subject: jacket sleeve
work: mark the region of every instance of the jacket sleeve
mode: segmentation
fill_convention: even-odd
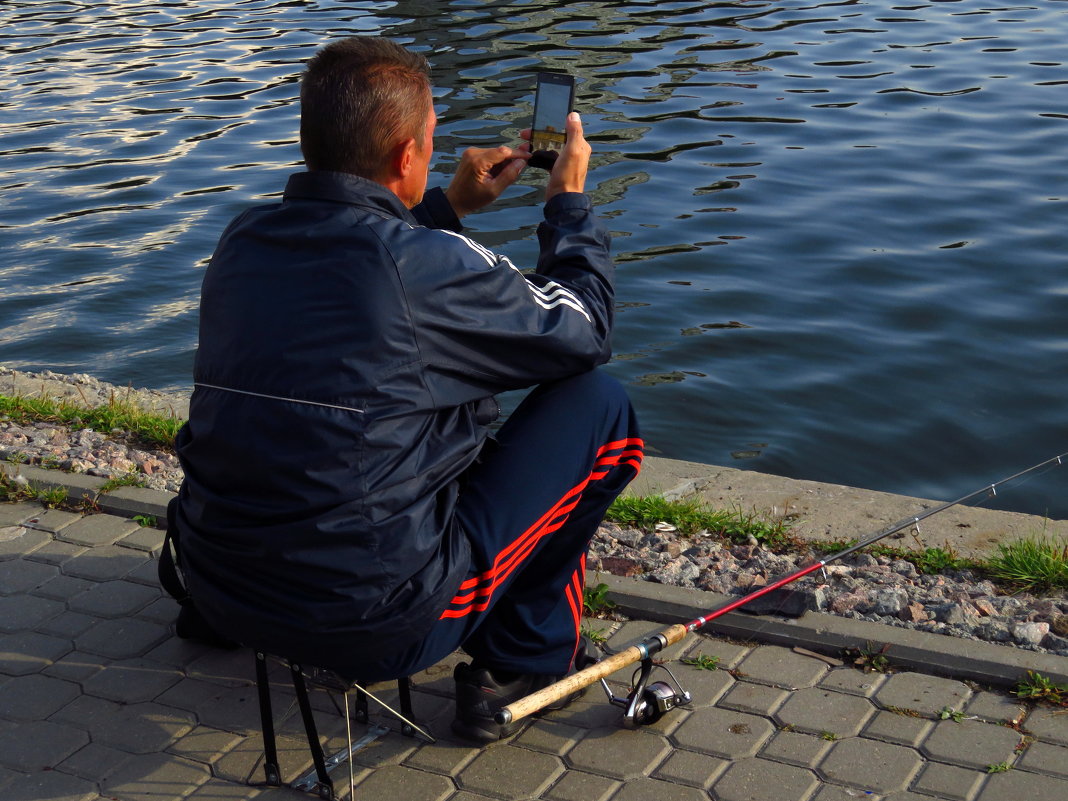
[[[412,321],[413,330],[431,393],[445,405],[584,372],[608,360],[613,316],[613,265],[609,254],[610,236],[593,214],[589,199],[581,193],[555,195],[545,206],[545,220],[538,228],[540,255],[535,273],[524,274],[508,259],[459,234],[445,230],[416,229],[418,255],[398,263]]]

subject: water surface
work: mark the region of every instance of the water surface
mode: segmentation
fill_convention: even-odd
[[[596,153],[588,187],[614,234],[619,308],[612,373],[629,386],[654,454],[937,498],[953,498],[1068,448],[1068,271],[1065,258],[1068,187],[1067,3],[1059,0],[1013,5],[967,0],[896,4],[877,2],[633,2],[551,3],[208,0],[35,2],[12,0],[0,6],[0,188],[0,361],[15,368],[87,371],[112,382],[162,388],[189,387],[201,275],[223,225],[246,205],[278,197],[287,175],[301,168],[295,103],[301,63],[323,42],[349,34],[387,35],[425,53],[434,63],[439,130],[432,182],[445,183],[464,147],[512,142],[531,114],[533,72],[544,65],[579,76],[578,105]],[[476,238],[532,266],[542,179],[531,173],[494,208],[466,219]],[[1066,472],[1057,471],[999,496],[998,504],[1064,517]]]

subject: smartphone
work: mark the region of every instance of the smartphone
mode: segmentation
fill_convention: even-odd
[[[537,84],[533,123],[531,129],[531,146],[532,156],[527,165],[551,170],[566,141],[565,125],[567,116],[573,108],[575,81],[574,77],[567,74],[539,72],[537,76]]]

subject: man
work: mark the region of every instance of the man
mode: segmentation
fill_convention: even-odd
[[[630,405],[618,384],[592,368],[608,360],[613,297],[609,239],[583,192],[590,151],[577,114],[567,120],[567,143],[548,179],[537,273],[524,276],[509,261],[460,235],[459,217],[491,202],[518,177],[529,155],[524,149],[467,150],[446,192],[426,189],[435,122],[426,60],[382,38],[355,37],[326,46],[309,62],[301,85],[301,144],[308,171],[291,176],[281,202],[248,210],[226,228],[205,275],[190,419],[179,435],[178,452],[187,476],[174,514],[186,582],[198,609],[213,628],[249,646],[372,681],[404,676],[433,664],[461,645],[474,661],[457,668],[457,733],[485,743],[515,732],[492,721],[495,710],[568,672],[579,644],[585,551],[606,507],[640,469],[641,445]],[[495,393],[538,385],[492,439],[486,429],[498,414]]]

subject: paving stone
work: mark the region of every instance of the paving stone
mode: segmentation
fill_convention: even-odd
[[[0,672],[12,675],[23,675],[39,672],[73,649],[72,643],[68,640],[34,632],[19,632],[0,637]]]
[[[190,663],[187,673],[190,677],[223,686],[244,686],[255,680],[255,660],[252,651],[242,648],[229,650],[209,648],[201,656]],[[291,682],[287,677],[286,682]]]
[[[603,692],[596,694],[590,691],[585,697],[571,704],[563,710],[551,713],[551,720],[586,729],[611,728],[620,728],[623,717],[623,710],[606,702]],[[613,688],[618,696],[624,690],[617,687]]]
[[[155,587],[159,588],[158,567],[158,561],[153,557],[144,561],[125,576],[126,580],[146,586]]]
[[[765,718],[731,710],[707,708],[695,711],[674,734],[672,738],[680,747],[728,759],[737,759],[755,755],[771,737],[775,730],[771,722]]]
[[[19,559],[28,556],[33,552],[52,541],[52,534],[24,526],[6,526],[0,528],[0,562]]]
[[[881,801],[884,797],[873,793],[827,784],[822,784],[810,801],[857,801],[861,799],[865,801]],[[901,797],[903,801],[931,801],[930,796],[920,796],[907,793]],[[899,798],[895,794],[894,798]]]
[[[69,611],[60,614],[37,626],[36,629],[41,633],[64,639],[72,640],[98,622],[97,617]]]
[[[516,745],[545,753],[563,756],[575,746],[587,733],[586,729],[555,721],[547,720],[541,720],[535,725],[529,727],[513,740]]]
[[[442,801],[456,791],[452,781],[445,777],[402,766],[388,766],[371,772],[355,787],[356,798],[378,799],[395,798],[413,801]],[[339,771],[339,775],[344,772],[347,780],[347,772]],[[340,780],[336,779],[335,784],[340,785]]]
[[[244,738],[240,735],[202,725],[198,725],[191,731],[168,747],[167,751],[191,760],[210,764],[239,743]]]
[[[79,695],[80,689],[76,684],[40,674],[32,674],[11,679],[0,688],[0,717],[14,721],[28,721],[45,719],[60,709]]]
[[[212,770],[216,778],[240,783],[251,782],[263,783],[265,776],[263,761],[264,754],[262,736],[242,738],[235,747],[214,762]],[[277,753],[283,780],[288,783],[303,775],[312,764],[312,760],[305,737],[297,738],[280,734],[276,739]],[[288,795],[283,797],[289,801],[294,801],[293,791],[287,789]],[[365,774],[365,769],[353,767],[359,777]],[[347,767],[345,771],[347,783]]]
[[[718,702],[718,706],[725,708],[734,709],[752,714],[769,716],[781,706],[789,696],[789,692],[783,689],[762,684],[757,684],[747,681],[736,681]]]
[[[110,515],[99,514],[85,516],[70,525],[66,526],[57,536],[64,541],[79,545],[96,547],[110,545],[138,530],[139,526],[136,522]]]
[[[35,503],[20,502],[12,504],[0,504],[0,526],[10,526],[22,523],[42,512],[41,504]]]
[[[1022,801],[1064,801],[1068,796],[1068,781],[1048,776],[1016,770],[1010,771],[990,776],[977,797],[977,801],[1008,801],[1013,798]]]
[[[152,558],[147,554],[131,549],[110,545],[95,547],[87,550],[82,554],[63,563],[60,568],[64,575],[96,581],[120,580],[136,569],[146,564]]]
[[[213,691],[203,697],[193,709],[198,719],[202,724],[235,731],[253,732],[260,729],[258,693],[256,686],[248,685],[241,687],[224,687],[216,685],[210,685],[205,682],[204,686],[213,687]],[[272,692],[272,708],[278,711],[286,707],[280,702],[278,693]]]
[[[55,577],[60,573],[55,566],[21,559],[17,559],[0,563],[0,595],[13,595],[31,591]]]
[[[671,753],[671,746],[666,738],[642,729],[630,730],[617,727],[592,730],[567,756],[568,764],[579,769],[600,774],[612,778],[629,780],[650,774]]]
[[[711,671],[684,665],[671,666],[682,688],[691,694],[692,700],[689,706],[694,709],[715,704],[736,684],[736,680],[727,671],[722,669]]]
[[[145,654],[146,658],[166,664],[185,669],[210,652],[217,650],[203,643],[181,639],[175,636],[169,638],[162,643]],[[248,662],[249,677],[253,677],[253,658],[246,650],[245,652]]]
[[[707,790],[720,775],[726,770],[730,763],[722,759],[686,750],[676,749],[654,773],[654,777],[675,783],[687,785]]]
[[[85,547],[52,539],[49,534],[50,542],[46,543],[31,553],[27,554],[25,558],[31,561],[44,563],[57,566],[61,565],[71,559],[81,555],[89,549]]]
[[[1013,760],[1022,736],[1013,729],[978,721],[965,720],[958,722],[947,720],[936,724],[935,729],[922,745],[921,753],[934,760],[971,768],[984,769],[989,765]]]
[[[1068,779],[1068,748],[1040,742],[1033,742],[1028,746],[1018,764],[1021,769],[1048,774],[1060,778]]]
[[[1026,713],[1026,706],[1018,700],[1001,693],[986,691],[980,691],[967,703],[966,714],[976,716],[984,720],[997,723],[1009,722],[1015,724],[1023,720]]]
[[[91,742],[60,764],[59,769],[93,782],[100,782],[124,764],[133,757],[128,753],[99,744]]]
[[[155,698],[182,679],[182,675],[174,668],[143,659],[121,661],[110,664],[85,681],[82,686],[86,694],[123,703],[133,703],[149,701]]]
[[[135,619],[121,618],[101,621],[76,638],[75,643],[80,650],[98,654],[113,659],[129,659],[141,656],[171,636],[169,628],[156,623]]]
[[[732,669],[738,666],[742,660],[752,652],[752,647],[740,645],[720,639],[713,635],[698,634],[688,653],[688,657],[698,654],[717,657],[719,668],[724,671]]]
[[[890,677],[874,696],[876,702],[885,709],[912,710],[926,717],[935,718],[941,710],[947,707],[955,711],[962,711],[973,693],[963,682],[918,673],[901,673]]]
[[[422,747],[415,751],[403,764],[415,768],[445,775],[454,776],[470,763],[480,752],[479,748],[457,742],[452,742],[438,738],[438,742],[428,747]]]
[[[159,595],[156,600],[138,612],[137,617],[169,626],[176,621],[180,607],[174,599],[165,595]]]
[[[693,787],[689,787],[648,778],[644,778],[627,782],[619,793],[614,797],[612,801],[648,801],[653,798],[659,801],[707,801],[708,797],[705,792]]]
[[[57,509],[46,509],[28,518],[26,522],[34,528],[53,534],[58,532],[82,519],[83,514]]]
[[[914,790],[931,795],[946,801],[970,801],[975,795],[986,777],[985,771],[979,771],[931,762],[926,765],[913,786]]]
[[[213,778],[193,791],[187,798],[197,801],[243,801],[254,798],[262,799],[264,797],[260,788],[243,785]],[[347,793],[347,771],[345,777],[345,793]],[[296,794],[290,791],[290,799]],[[341,783],[336,783],[335,787],[340,788]]]
[[[90,733],[94,742],[135,754],[145,754],[161,751],[193,729],[196,722],[191,715],[153,703],[146,703],[125,705],[88,696],[80,696],[51,717],[52,721],[82,728]]]
[[[118,542],[121,546],[149,552],[156,556],[161,552],[165,535],[165,531],[152,527],[140,526],[138,529]]]
[[[880,688],[888,677],[878,673],[865,673],[849,666],[833,669],[821,680],[818,686],[867,698],[871,697]]]
[[[32,773],[53,767],[89,743],[89,734],[76,728],[58,723],[38,720],[25,723],[0,733],[0,764],[17,771]]]
[[[1032,734],[1040,740],[1060,745],[1068,746],[1068,715],[1063,710],[1059,710],[1049,706],[1037,706],[1030,711],[1023,726]]]
[[[822,679],[829,670],[828,665],[820,660],[792,652],[787,648],[776,646],[760,646],[747,656],[738,667],[740,675],[752,681],[790,689],[795,689],[812,686]]]
[[[100,656],[77,651],[70,651],[41,671],[47,675],[71,681],[80,682],[90,677],[102,669],[109,662]]]
[[[556,757],[531,751],[508,745],[502,745],[482,751],[457,777],[457,786],[471,791],[505,799],[536,798],[557,780],[564,770],[563,763]]]
[[[117,798],[121,801],[158,801],[186,797],[211,778],[210,769],[205,765],[188,761],[166,754],[152,753],[132,759],[101,783],[101,791],[103,795]]]
[[[856,736],[876,713],[875,707],[865,698],[832,691],[821,688],[808,688],[794,692],[773,717],[779,724],[815,734],[830,732],[840,737]]]
[[[84,592],[70,599],[67,606],[72,610],[107,618],[129,617],[160,597],[160,591],[151,588],[125,581],[106,581],[95,584]]]
[[[377,739],[355,754],[353,758],[354,764],[373,769],[377,769],[384,766],[401,764],[410,758],[423,743],[422,739],[401,736],[393,732]],[[304,729],[300,727],[298,736],[305,737]],[[364,731],[358,728],[353,731],[354,739],[359,738],[355,731]],[[291,718],[295,723],[298,718]],[[305,751],[307,749],[305,738]]]
[[[60,602],[31,595],[20,594],[0,597],[0,631],[7,633],[13,633],[36,628],[43,622],[64,612],[64,605]]]
[[[912,749],[897,745],[859,738],[851,738],[835,743],[826,759],[819,766],[819,773],[831,782],[877,793],[890,793],[906,789],[923,764],[919,755]]]
[[[713,797],[719,801],[782,801],[786,799],[793,801],[806,801],[818,785],[816,775],[811,771],[785,764],[756,758],[749,758],[736,761],[713,786]]]
[[[813,768],[820,762],[833,743],[818,736],[796,732],[779,730],[759,754],[763,758],[792,764],[802,767]]]
[[[4,788],[4,801],[41,801],[46,798],[50,801],[95,801],[99,798],[96,785],[83,779],[62,772],[49,770],[35,773],[17,778]]]
[[[608,801],[622,784],[620,782],[606,777],[579,771],[571,769],[567,771],[542,797],[548,801]]]
[[[59,575],[34,590],[33,594],[38,596],[61,601],[65,601],[89,588],[94,583],[89,580]]]

